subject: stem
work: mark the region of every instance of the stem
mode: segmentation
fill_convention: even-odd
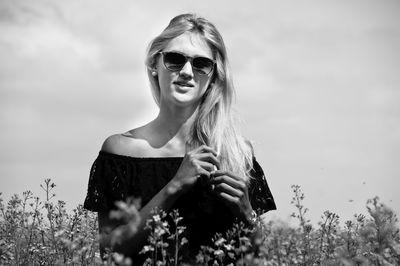
[[[179,239],[178,234],[178,229],[176,224],[177,231],[175,235],[175,266],[179,265],[178,264],[178,256],[179,242],[178,244]]]

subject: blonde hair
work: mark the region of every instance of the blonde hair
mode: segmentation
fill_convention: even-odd
[[[204,95],[193,124],[191,133],[187,140],[189,147],[195,148],[204,144],[217,149],[222,170],[229,170],[244,178],[245,182],[249,180],[249,171],[253,168],[252,159],[252,151],[251,147],[241,136],[238,131],[231,108],[232,102],[234,95],[234,89],[232,79],[229,68],[226,50],[222,37],[214,25],[207,20],[194,14],[182,14],[173,18],[161,34],[152,40],[148,48],[146,60],[147,70],[153,96],[157,104],[159,104],[160,90],[157,77],[151,76],[151,72],[155,67],[159,53],[165,48],[172,39],[186,32],[196,33],[202,36],[211,49],[216,63],[216,69],[214,69],[209,86]]]

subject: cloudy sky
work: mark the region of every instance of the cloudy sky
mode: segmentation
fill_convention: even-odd
[[[0,190],[6,200],[14,193],[32,190],[36,195],[45,196],[38,185],[46,178],[51,178],[57,184],[56,193],[58,198],[66,201],[70,209],[83,202],[86,192],[89,169],[106,137],[114,133],[123,132],[147,122],[157,114],[157,108],[152,99],[145,74],[144,55],[148,42],[164,28],[173,16],[186,12],[195,12],[214,22],[221,32],[226,42],[237,92],[236,108],[241,118],[243,135],[254,141],[256,156],[267,174],[269,183],[279,209],[270,214],[271,218],[287,219],[293,209],[290,203],[292,195],[291,184],[299,184],[306,196],[305,203],[309,210],[309,218],[316,222],[326,209],[340,214],[342,220],[350,219],[354,213],[365,213],[365,200],[376,196],[400,214],[399,178],[400,167],[400,2],[393,1],[248,1],[246,6],[240,1],[93,1],[42,1],[0,0]]]

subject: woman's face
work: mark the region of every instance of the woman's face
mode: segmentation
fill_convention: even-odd
[[[194,70],[190,61],[187,61],[181,70],[175,71],[167,70],[163,62],[163,56],[161,55],[158,60],[157,67],[158,78],[160,89],[160,109],[166,104],[169,106],[173,105],[180,106],[193,106],[199,103],[207,88],[210,82],[213,71],[207,75],[203,75]],[[199,34],[187,32],[170,41],[163,51],[164,52],[178,52],[190,57],[196,57],[201,56],[213,59],[212,51],[204,39]]]

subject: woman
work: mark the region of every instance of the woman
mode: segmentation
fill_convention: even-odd
[[[151,215],[151,210],[157,207],[167,211],[178,209],[185,225],[191,254],[195,254],[201,245],[208,245],[216,232],[223,232],[230,228],[235,220],[252,221],[256,211],[260,214],[276,208],[261,168],[255,160],[250,144],[237,133],[231,109],[231,103],[234,92],[223,39],[213,24],[203,18],[189,13],[173,18],[165,30],[150,43],[146,60],[147,70],[154,98],[159,107],[159,114],[154,120],[145,125],[122,134],[117,134],[107,138],[92,168],[89,183],[88,194],[85,201],[85,208],[98,212],[100,231],[104,232],[105,228],[117,226],[109,217],[109,211],[115,208],[114,202],[132,196],[141,199],[142,207],[139,212],[142,218],[136,234],[113,249],[131,256],[137,255],[146,241],[148,233],[144,228],[145,222]]]

